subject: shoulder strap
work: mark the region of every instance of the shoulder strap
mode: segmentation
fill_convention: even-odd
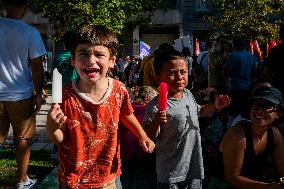
[[[244,121],[243,124],[244,129],[246,137],[246,150],[251,153],[253,153],[255,155],[252,136],[251,129],[251,127],[250,122],[246,121]]]
[[[267,131],[267,144],[265,149],[261,155],[260,157],[265,160],[268,156],[272,155],[273,151],[274,143],[274,135],[272,127],[269,127]]]

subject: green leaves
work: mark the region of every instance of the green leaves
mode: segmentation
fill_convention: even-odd
[[[84,24],[88,24],[91,23],[103,25],[107,27],[113,31],[117,33],[121,33],[123,29],[128,26],[128,24],[132,25],[136,21],[141,21],[144,19],[141,19],[143,11],[153,11],[161,6],[166,0],[97,0],[52,0],[54,1],[46,0],[33,0],[32,8],[35,13],[40,13],[52,23],[56,33],[55,36],[59,36],[59,34],[65,31],[74,29],[79,27]]]
[[[216,13],[210,16],[205,17],[209,23],[213,26],[215,32],[227,32],[234,36],[240,36],[248,38],[251,36],[258,38],[261,42],[265,42],[269,39],[276,39],[279,27],[279,15],[281,14],[284,7],[284,3],[283,0],[212,0],[213,7],[216,11]]]

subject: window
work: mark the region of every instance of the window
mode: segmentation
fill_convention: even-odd
[[[198,11],[210,11],[211,7],[211,5],[210,0],[195,0],[195,10]]]

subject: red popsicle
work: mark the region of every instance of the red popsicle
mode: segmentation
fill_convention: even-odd
[[[163,111],[166,110],[167,104],[167,84],[162,82],[160,85],[160,90],[158,100],[158,109]]]

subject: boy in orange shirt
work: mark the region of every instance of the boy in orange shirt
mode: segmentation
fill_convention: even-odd
[[[47,118],[47,131],[50,139],[56,144],[58,144],[58,156],[59,162],[58,177],[61,188],[116,188],[115,184],[115,180],[121,173],[120,149],[118,135],[118,122],[120,121],[138,137],[140,144],[146,152],[152,152],[155,145],[148,137],[134,115],[129,96],[126,87],[119,81],[111,78],[107,76],[108,70],[114,66],[118,45],[118,41],[114,34],[102,26],[90,25],[82,27],[74,38],[74,44],[71,53],[71,63],[76,69],[79,79],[63,87],[63,101],[61,105],[57,104],[53,104]]]

